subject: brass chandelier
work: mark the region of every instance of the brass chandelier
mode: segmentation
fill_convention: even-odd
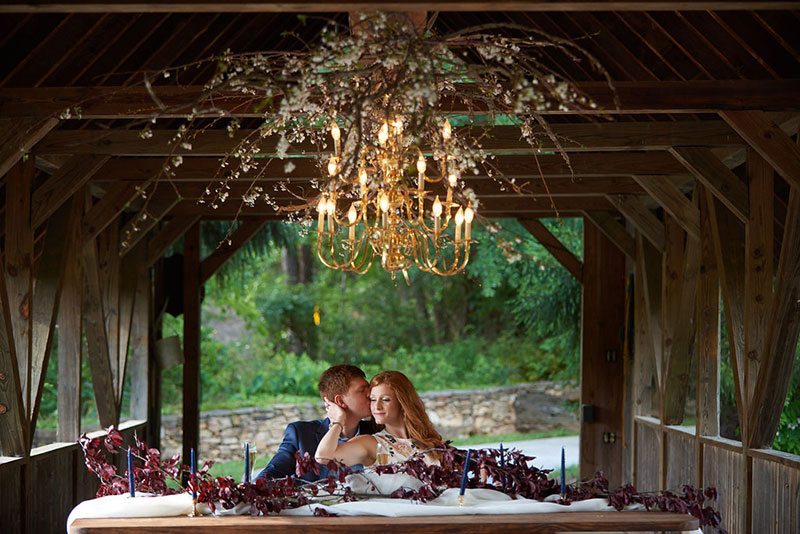
[[[342,132],[335,118],[331,121],[330,132],[334,146],[334,154],[327,160],[328,190],[321,194],[317,206],[317,254],[326,267],[363,274],[369,269],[376,257],[380,259],[381,266],[395,277],[399,271],[408,280],[407,270],[414,265],[422,271],[442,276],[449,276],[462,272],[467,265],[472,242],[471,231],[475,210],[467,199],[459,203],[456,199],[465,199],[458,170],[451,155],[453,136],[451,123],[445,117],[438,139],[429,140],[433,151],[432,157],[440,169],[436,176],[430,176],[425,152],[404,134],[404,117],[396,116],[372,125],[377,134],[360,149],[342,151]]]

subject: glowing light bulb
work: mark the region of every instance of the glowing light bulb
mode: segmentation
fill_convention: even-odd
[[[380,208],[383,213],[387,212],[389,208],[389,198],[387,194],[383,193],[380,198],[379,205],[380,203]]]
[[[445,118],[442,128],[442,136],[444,141],[448,141],[452,136],[452,127],[448,119]]]
[[[327,209],[327,200],[325,196],[324,195],[318,203],[317,208],[317,209],[319,213],[326,213]]]
[[[365,169],[363,168],[362,167],[359,173],[359,184],[363,190],[366,186],[368,177]]]
[[[327,214],[329,215],[333,215],[335,211],[336,207],[335,201],[332,198],[327,201]]]
[[[465,211],[464,212],[464,218],[467,224],[471,224],[474,218],[474,211],[471,207],[467,207]]]
[[[348,211],[348,220],[350,224],[354,224],[356,222],[357,216],[357,212],[355,207],[355,203],[352,203]]]
[[[460,226],[464,221],[464,211],[462,207],[459,207],[458,211],[456,213],[455,218],[455,222],[457,226]]]
[[[435,218],[437,218],[441,216],[442,212],[442,205],[438,195],[437,195],[433,204],[433,206],[432,211]]]
[[[455,188],[457,184],[458,176],[457,174],[453,173],[452,173],[448,175],[448,182],[451,188]]]
[[[403,130],[403,121],[401,117],[397,117],[393,122],[393,127],[396,134],[398,135],[402,134]]]
[[[335,156],[331,156],[328,162],[327,167],[328,172],[331,177],[332,177],[337,174],[338,168],[338,158]]]
[[[426,162],[424,156],[420,154],[417,161],[416,166],[417,170],[420,175],[424,175],[424,174],[426,170]]]
[[[378,133],[378,140],[381,147],[385,146],[388,140],[389,134],[389,126],[387,122],[384,122],[380,129]]]
[[[341,137],[341,132],[339,127],[335,120],[332,124],[331,129],[331,135],[334,141],[334,142],[338,143]]]

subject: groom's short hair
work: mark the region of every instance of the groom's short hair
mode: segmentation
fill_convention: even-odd
[[[366,380],[366,376],[363,370],[356,366],[347,364],[342,364],[330,368],[323,372],[320,377],[318,387],[321,397],[331,400],[337,395],[342,395],[346,394],[353,379],[360,378]]]

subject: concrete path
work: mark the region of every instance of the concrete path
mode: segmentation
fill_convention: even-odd
[[[579,461],[579,436],[571,436],[548,438],[533,440],[503,443],[503,448],[515,448],[521,450],[524,454],[536,457],[531,463],[537,467],[545,469],[560,469],[561,453],[561,446],[565,448],[565,463],[568,467],[572,465],[577,465]],[[477,449],[484,448],[498,448],[500,443],[486,443],[477,445],[459,446],[460,449],[469,448]]]

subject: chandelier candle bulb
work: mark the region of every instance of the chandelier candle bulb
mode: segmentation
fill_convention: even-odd
[[[455,219],[455,242],[456,244],[460,243],[461,239],[461,234],[462,226],[464,219],[464,215],[463,208],[459,207],[458,211],[456,212]]]
[[[355,236],[355,225],[357,218],[357,212],[355,208],[355,203],[352,203],[348,212],[348,219],[350,224],[349,229],[349,240],[351,243],[354,242]]]
[[[471,224],[474,218],[474,211],[471,207],[467,207],[464,213],[465,223],[465,240],[470,242],[471,238]]]
[[[317,207],[318,213],[318,233],[320,236],[323,231],[324,225],[324,218],[326,210],[327,204],[325,196],[322,196],[318,203]]]
[[[328,162],[327,168],[329,176],[333,177],[337,174],[338,168],[338,164],[337,157],[335,156],[331,156]]]
[[[387,122],[384,122],[379,131],[378,136],[379,145],[382,147],[385,147],[387,143],[389,134],[389,127]]]
[[[442,137],[444,141],[448,141],[451,139],[452,135],[452,128],[451,124],[448,119],[445,118],[442,128]]]

